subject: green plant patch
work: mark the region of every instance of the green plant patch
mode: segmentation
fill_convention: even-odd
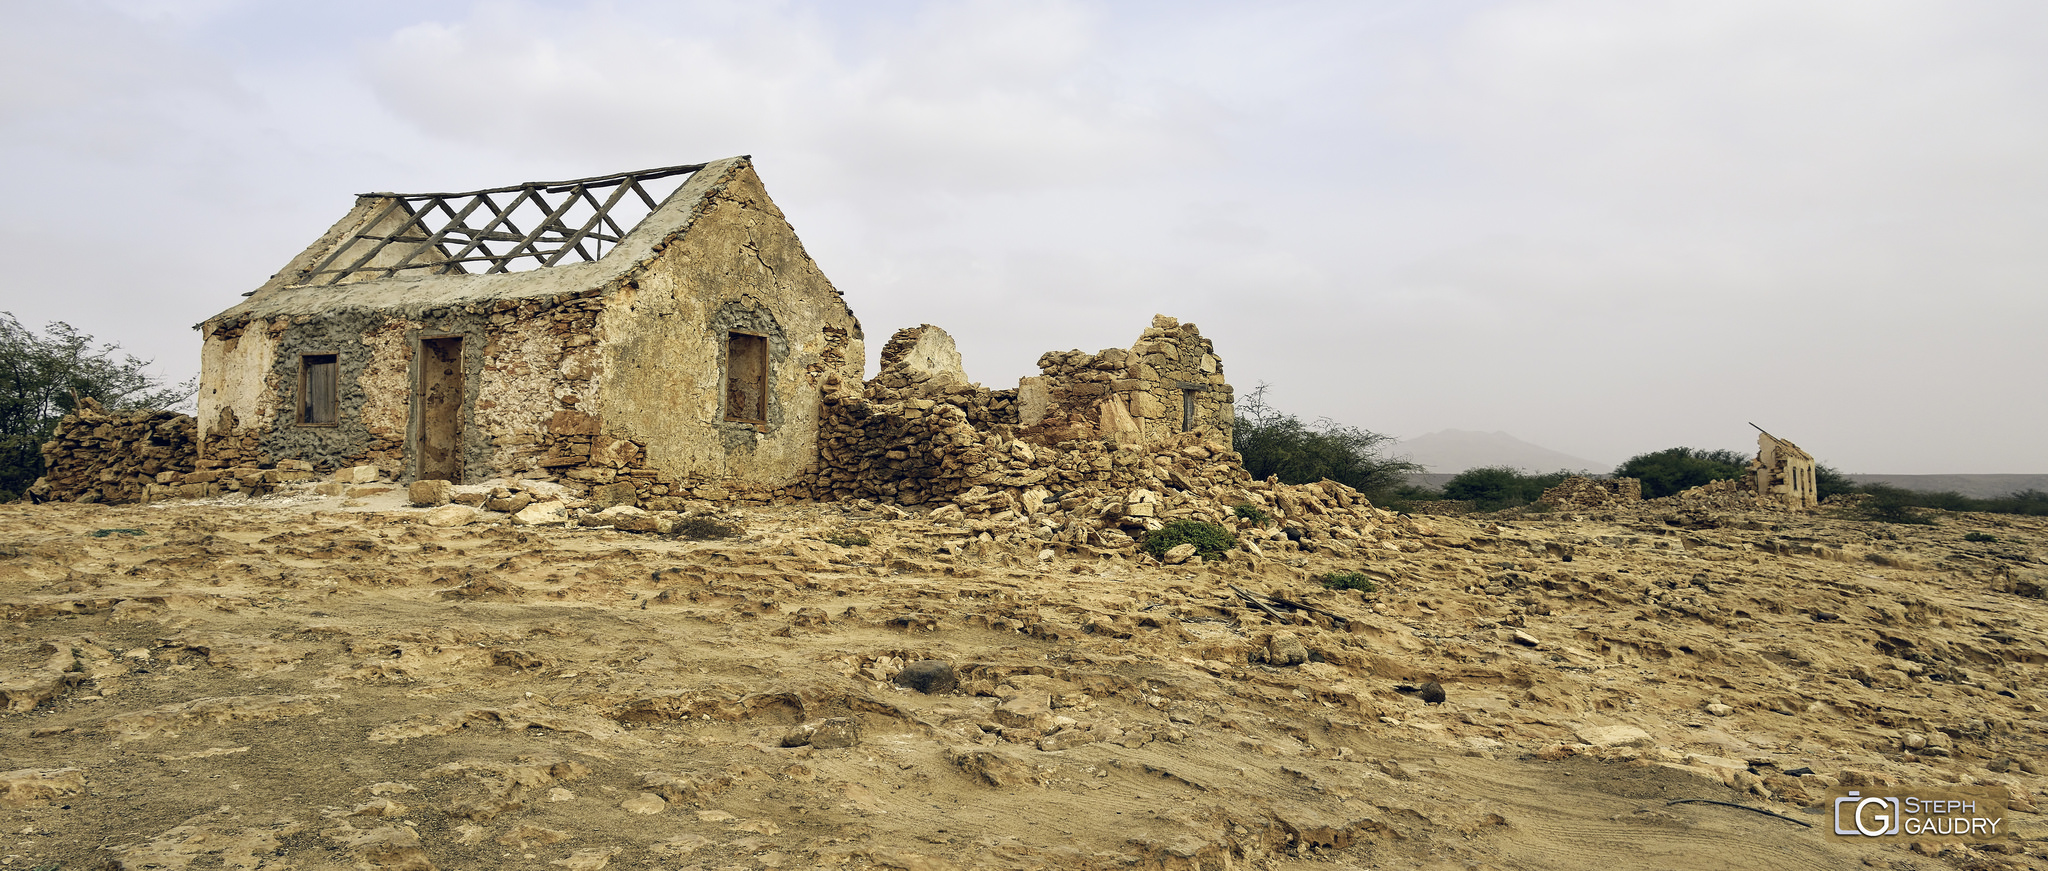
[[[1248,503],[1233,506],[1233,511],[1236,517],[1247,521],[1255,525],[1263,526],[1271,522],[1272,518],[1267,512],[1255,505]]]
[[[1974,542],[1994,542],[1998,540],[1997,536],[1991,534],[1980,532],[1971,532],[1963,536],[1963,541]]]
[[[1316,580],[1327,588],[1339,590],[1356,590],[1369,593],[1377,591],[1377,584],[1366,575],[1356,572],[1334,572],[1317,576]]]
[[[867,546],[872,543],[870,537],[857,531],[842,530],[833,533],[821,539],[826,543],[842,547],[852,547]]]
[[[691,540],[701,540],[722,539],[736,537],[742,532],[738,525],[724,522],[707,516],[687,517],[676,525],[674,534],[676,538]]]
[[[1196,546],[1198,554],[1207,559],[1219,557],[1237,546],[1237,538],[1229,530],[1219,525],[1195,520],[1184,519],[1170,522],[1158,530],[1145,534],[1143,542],[1144,549],[1155,557],[1161,557],[1170,549],[1184,543],[1191,543]]]
[[[98,529],[88,534],[92,537],[103,538],[117,534],[132,536],[141,536],[147,534],[145,530],[130,528],[108,528],[106,529]]]

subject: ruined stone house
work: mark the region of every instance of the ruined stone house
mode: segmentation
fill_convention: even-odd
[[[215,470],[290,462],[321,470],[374,464],[397,478],[473,482],[495,477],[556,476],[587,484],[630,482],[643,497],[689,488],[774,495],[807,480],[816,461],[821,385],[826,379],[860,380],[864,361],[862,328],[763,188],[749,157],[700,164],[458,193],[362,194],[348,213],[243,302],[197,325],[204,337],[199,412],[199,478]]]
[[[1754,491],[1759,502],[1774,504],[1787,509],[1800,510],[1817,507],[1819,501],[1814,458],[1791,442],[1776,437],[1759,429],[1759,450],[1750,467]]]

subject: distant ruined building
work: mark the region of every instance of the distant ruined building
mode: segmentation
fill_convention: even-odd
[[[1790,441],[1777,438],[1759,428],[1758,454],[1751,464],[1752,488],[1759,502],[1793,510],[1804,510],[1816,507],[1819,503],[1815,459]]]
[[[885,346],[877,378],[863,380],[865,332],[764,189],[749,157],[459,193],[362,194],[346,215],[243,301],[203,322],[196,439],[188,436],[181,456],[140,465],[105,456],[89,431],[53,442],[48,497],[131,501],[253,492],[350,469],[400,482],[548,479],[658,508],[688,498],[724,501],[872,498],[907,504],[947,500],[976,488],[1060,487],[1086,480],[1158,481],[1156,464],[1129,459],[1137,446],[1210,447],[1206,462],[1236,465],[1229,451],[1234,397],[1214,348],[1193,325],[1158,316],[1129,348],[1048,353],[1016,388],[989,390],[969,382],[951,338],[930,324],[902,330]]]

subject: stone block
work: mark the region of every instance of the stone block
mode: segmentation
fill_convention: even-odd
[[[560,501],[534,502],[513,515],[512,521],[515,525],[530,526],[559,526],[567,523],[566,504]]]
[[[449,504],[453,495],[453,485],[450,481],[436,479],[416,480],[408,488],[409,501],[412,505],[429,507]]]
[[[346,484],[364,484],[376,482],[380,475],[380,469],[373,465],[366,465],[340,469],[333,473],[332,480]]]
[[[471,524],[480,517],[476,509],[463,505],[449,504],[425,512],[424,519],[426,525],[437,527],[456,527]]]
[[[637,506],[637,496],[633,484],[625,482],[615,482],[600,485],[591,489],[586,499],[589,506],[596,509],[606,509],[616,506]]]

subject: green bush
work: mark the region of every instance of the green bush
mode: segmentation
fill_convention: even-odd
[[[1236,517],[1247,521],[1256,526],[1262,526],[1271,522],[1271,516],[1255,505],[1246,503],[1233,506],[1233,512]]]
[[[1316,580],[1327,588],[1342,590],[1357,590],[1368,593],[1377,591],[1377,584],[1366,575],[1356,572],[1333,572],[1318,576]]]
[[[1994,542],[1998,540],[1997,536],[1991,534],[1980,532],[1972,532],[1964,535],[1962,540],[1970,542]]]
[[[1579,473],[1560,471],[1543,474],[1528,474],[1512,467],[1494,466],[1467,470],[1452,478],[1443,487],[1444,498],[1472,503],[1477,510],[1495,511],[1536,502],[1544,491]]]
[[[1382,457],[1379,452],[1393,437],[1337,423],[1326,418],[1307,424],[1294,415],[1283,414],[1263,403],[1267,385],[1261,384],[1238,405],[1233,428],[1233,449],[1241,455],[1244,468],[1255,480],[1274,476],[1286,484],[1306,484],[1328,479],[1350,486],[1377,502],[1406,484],[1407,473],[1423,471],[1421,466],[1410,462]]]
[[[1198,554],[1207,559],[1217,558],[1238,545],[1233,533],[1219,525],[1196,520],[1182,519],[1168,523],[1160,529],[1146,534],[1144,538],[1144,548],[1155,557],[1162,557],[1167,550],[1184,543],[1191,543],[1196,546]]]
[[[1917,493],[1893,486],[1881,484],[1870,484],[1863,487],[1864,498],[1856,511],[1864,519],[1880,522],[1902,524],[1930,524],[1934,522],[1919,509],[1925,507],[1926,497],[1933,494]]]
[[[1614,477],[1631,477],[1641,480],[1644,498],[1662,498],[1715,481],[1739,478],[1748,474],[1749,456],[1729,450],[1701,450],[1688,447],[1678,447],[1632,457],[1614,471]]]
[[[1860,487],[1847,476],[1824,464],[1816,463],[1814,473],[1818,499],[1825,500],[1833,496],[1860,492]]]

